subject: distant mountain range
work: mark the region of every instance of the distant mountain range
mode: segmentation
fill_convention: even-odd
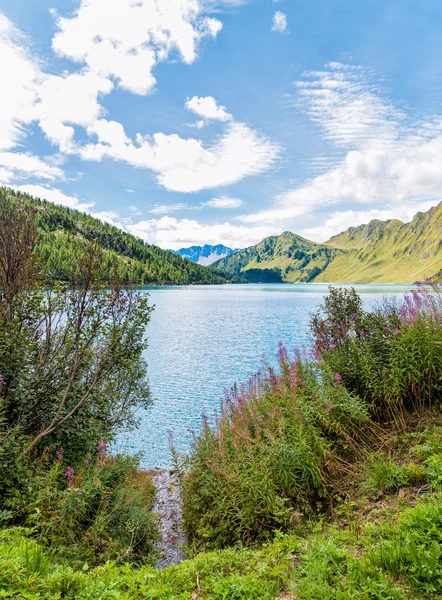
[[[234,250],[221,244],[215,245],[206,245],[202,246],[192,246],[188,248],[183,248],[173,252],[198,264],[206,266],[210,265],[216,261],[231,255],[239,250]]]
[[[429,277],[439,279],[442,275],[442,203],[426,212],[417,213],[410,223],[404,223],[398,220],[372,220],[368,224],[352,227],[322,244],[315,243],[289,232],[267,238],[259,243],[213,263],[214,267],[222,269],[232,274],[245,277],[248,281],[285,282],[373,283],[409,283]]]

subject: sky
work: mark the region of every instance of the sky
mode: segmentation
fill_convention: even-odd
[[[287,230],[321,242],[342,231],[375,218],[409,221],[417,211],[428,209],[442,200],[442,2],[436,0],[152,0],[0,0],[0,184],[64,205],[85,211],[164,248],[174,249],[207,243],[242,248]]]

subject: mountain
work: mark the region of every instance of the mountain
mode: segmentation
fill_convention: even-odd
[[[101,274],[103,280],[108,281],[113,277],[116,269],[120,280],[124,282],[130,280],[139,285],[208,284],[223,283],[233,281],[231,276],[215,269],[198,265],[169,251],[146,243],[140,239],[111,225],[84,213],[57,205],[4,188],[0,188],[0,195],[32,205],[36,210],[36,221],[39,234],[35,250],[41,261],[56,279],[67,280],[85,240],[96,242],[104,252]]]
[[[312,242],[290,232],[284,232],[283,234],[266,238],[258,244],[235,253],[228,257],[219,260],[213,265],[234,275],[245,277],[249,282],[283,282],[312,281],[320,273],[338,256],[345,254],[343,250]]]
[[[442,203],[426,212],[418,212],[408,224],[397,220],[384,221],[372,220],[367,224],[351,228],[327,241],[326,246],[346,250],[346,254],[339,256],[317,277],[315,281],[350,283],[409,283],[429,277],[438,278],[438,274],[442,267]]]
[[[188,248],[183,248],[173,252],[198,264],[208,266],[220,259],[231,255],[237,251],[220,244],[216,245],[206,245],[202,246],[192,246]]]
[[[371,220],[368,224],[352,227],[322,244],[315,243],[289,232],[267,238],[255,246],[251,246],[217,262],[212,265],[235,275],[243,275],[248,281],[287,282],[370,283],[409,283],[431,277],[438,281],[442,280],[442,203],[426,212],[417,213],[411,222]]]

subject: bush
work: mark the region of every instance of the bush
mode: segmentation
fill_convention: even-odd
[[[339,382],[324,380],[317,371],[314,364],[302,361],[298,353],[293,362],[289,360],[285,348],[281,345],[279,350],[280,374],[276,375],[271,368],[267,368],[239,389],[235,388],[227,395],[222,414],[214,430],[205,422],[200,437],[196,440],[187,466],[188,472],[183,481],[184,521],[189,540],[215,548],[237,543],[247,544],[272,537],[275,530],[289,530],[303,517],[330,500],[330,495],[347,464],[355,455],[357,444],[354,438],[362,434],[361,428],[367,421],[367,412],[364,403],[347,392]]]
[[[41,462],[28,465],[28,480],[17,494],[17,489],[13,490],[4,498],[5,513],[11,523],[26,525],[32,529],[42,543],[52,548],[59,554],[68,556],[73,564],[87,562],[94,564],[112,560],[120,563],[130,561],[137,564],[149,561],[152,557],[157,534],[156,527],[151,511],[155,493],[151,478],[147,473],[139,470],[137,459],[123,456],[107,457],[105,453],[106,444],[102,443],[97,455],[86,460],[73,468],[64,463],[62,450],[58,454],[58,461],[52,464],[42,458]]]
[[[442,339],[442,297],[437,286],[428,281],[425,285],[421,285],[405,297],[401,305],[388,298],[371,312],[363,311],[360,299],[354,289],[331,289],[321,311],[312,319],[312,331],[315,338],[314,351],[324,370],[331,374],[338,374],[347,389],[368,402],[372,416],[380,421],[393,419],[396,423],[404,425],[406,414],[411,411],[420,410],[427,406],[440,404],[442,400],[442,346],[438,344]]]

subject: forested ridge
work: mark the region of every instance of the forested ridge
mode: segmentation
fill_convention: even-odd
[[[217,284],[232,281],[232,277],[217,269],[198,265],[171,252],[149,244],[134,236],[87,214],[42,200],[5,188],[0,188],[0,195],[17,199],[34,207],[39,235],[36,244],[36,253],[49,276],[54,279],[68,281],[77,262],[78,256],[87,241],[96,243],[104,252],[100,276],[105,281],[109,281],[116,276],[122,282],[130,281],[138,285]]]

